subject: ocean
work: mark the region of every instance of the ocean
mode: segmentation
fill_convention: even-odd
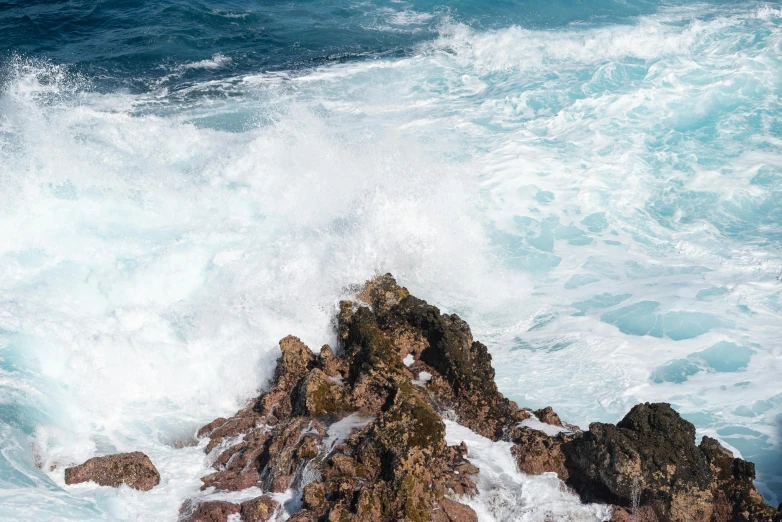
[[[338,301],[374,274],[390,272],[411,292],[466,320],[493,356],[499,390],[524,407],[552,406],[565,421],[585,427],[592,421],[616,422],[638,401],[669,402],[699,429],[757,465],[757,487],[774,506],[782,497],[782,3],[753,1],[551,0],[311,0],[286,2],[263,0],[0,0],[0,521],[175,521],[181,500],[197,493],[210,464],[192,436],[203,423],[234,413],[268,383],[283,336],[295,334],[314,349],[337,340],[332,325]],[[596,520],[596,515],[567,503],[551,476],[525,482],[504,464],[483,478],[497,494],[487,500],[482,520],[542,521],[548,512],[564,520]],[[148,493],[90,485],[64,486],[63,469],[97,454],[145,451],[161,471],[162,484]]]

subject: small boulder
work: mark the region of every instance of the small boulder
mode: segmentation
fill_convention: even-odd
[[[546,407],[533,412],[535,416],[542,422],[548,424],[556,426],[564,427],[563,423],[559,417],[550,406]]]
[[[510,450],[516,461],[517,467],[520,471],[532,475],[538,475],[543,473],[552,472],[556,473],[561,480],[568,480],[568,471],[565,465],[565,457],[562,450],[562,445],[570,439],[562,434],[552,437],[538,430],[520,428],[516,427],[510,431],[512,440],[515,444]]]
[[[65,483],[70,485],[85,482],[92,481],[102,486],[118,487],[123,484],[142,491],[148,491],[160,483],[160,476],[157,470],[148,457],[140,452],[131,452],[92,458],[80,465],[65,469]]]
[[[221,501],[207,501],[196,504],[188,501],[184,504],[180,510],[180,522],[227,522],[230,516],[236,514],[240,514],[240,506],[231,502]]]
[[[265,522],[271,519],[275,512],[281,505],[265,495],[251,500],[246,501],[241,504],[240,509],[241,515],[243,522]]]
[[[475,512],[472,508],[464,504],[447,499],[441,499],[438,504],[442,510],[441,514],[437,514],[432,518],[441,520],[443,522],[478,522],[477,514]]]
[[[302,497],[305,508],[312,510],[318,510],[326,504],[325,489],[322,482],[313,482],[306,485],[303,489],[303,493]]]

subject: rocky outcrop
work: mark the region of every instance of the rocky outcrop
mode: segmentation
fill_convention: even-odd
[[[217,419],[199,431],[199,436],[211,438],[206,450],[213,455],[215,472],[202,478],[204,489],[234,491],[257,487],[269,492],[283,492],[291,489],[301,496],[302,509],[290,520],[421,521],[430,520],[465,521],[478,520],[471,508],[447,497],[476,493],[471,475],[479,471],[465,459],[466,446],[447,446],[436,393],[430,395],[425,386],[413,385],[414,371],[408,368],[388,324],[382,322],[378,312],[385,311],[385,320],[398,316],[397,307],[409,296],[389,276],[365,287],[361,295],[372,302],[377,312],[354,303],[342,303],[338,322],[341,344],[338,356],[326,345],[317,356],[296,337],[283,338],[271,388],[250,406],[230,419]],[[195,506],[191,503],[183,507],[183,520],[209,520],[237,513],[245,518],[244,511],[234,504],[206,502]],[[467,396],[465,391],[454,392],[449,380],[441,379],[456,402]],[[482,363],[475,362],[475,374],[487,375]],[[459,342],[467,342],[470,333],[463,334]]]
[[[562,445],[569,474],[568,482],[586,501],[611,503],[620,507],[615,518],[621,519],[623,511],[640,509],[644,519],[661,521],[724,522],[735,520],[770,521],[779,519],[780,513],[764,503],[752,484],[755,475],[753,464],[734,457],[715,440],[705,437],[698,447],[695,443],[695,427],[665,403],[653,404],[636,405],[617,425],[593,423],[588,431]]]
[[[92,481],[102,486],[118,487],[124,484],[132,488],[144,491],[148,491],[160,483],[160,476],[157,470],[148,457],[140,452],[131,452],[91,458],[82,464],[65,469],[65,483],[70,485],[79,483]]]
[[[293,502],[279,507],[266,495],[239,504],[219,501],[188,501],[181,507],[182,521],[263,520],[286,508],[292,521],[423,522],[477,522],[476,513],[458,498],[477,493],[473,477],[480,471],[466,459],[466,445],[447,446],[443,417],[450,418],[491,439],[509,441],[519,469],[530,474],[554,472],[587,501],[614,504],[614,520],[727,522],[737,520],[780,521],[777,511],[764,504],[752,484],[755,469],[708,438],[695,447],[695,429],[666,404],[637,405],[618,425],[595,423],[585,432],[563,422],[550,407],[534,411],[520,408],[498,391],[487,347],[473,339],[468,323],[415,297],[386,274],[371,281],[358,290],[356,301],[341,301],[336,325],[339,347],[323,346],[317,356],[295,336],[280,340],[280,355],[269,390],[233,417],[216,419],[197,433],[210,439],[206,447],[215,471],[202,478],[203,490],[236,491],[257,487],[268,493],[293,492]]]

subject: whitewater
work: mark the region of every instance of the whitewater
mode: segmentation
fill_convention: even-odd
[[[407,52],[366,53],[321,64],[240,72],[243,56],[215,48],[208,58],[163,63],[143,88],[105,87],[99,75],[50,57],[8,52],[0,76],[0,520],[71,521],[175,521],[182,499],[196,495],[210,464],[193,433],[217,416],[229,416],[257,395],[272,375],[280,338],[292,333],[312,347],[336,343],[333,321],[338,301],[369,277],[389,271],[415,295],[465,319],[492,355],[500,391],[524,407],[553,406],[568,423],[616,422],[638,401],[668,401],[704,435],[712,436],[757,466],[759,490],[773,506],[782,501],[782,151],[782,8],[778,3],[666,4],[619,21],[570,21],[554,27],[532,28],[521,23],[467,24],[452,12],[398,2],[373,9],[365,31],[418,36]],[[601,520],[608,514],[580,503],[553,476],[526,477],[505,460],[507,449],[448,422],[449,439],[472,440],[470,457],[481,463],[480,497],[469,502],[486,521]],[[93,456],[122,451],[144,451],[161,471],[161,485],[148,492],[64,483],[63,468]],[[219,14],[229,22],[243,15],[236,10]]]

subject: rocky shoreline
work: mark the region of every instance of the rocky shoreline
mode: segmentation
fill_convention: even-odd
[[[468,325],[456,315],[441,314],[437,308],[413,296],[388,274],[369,281],[352,301],[342,301],[336,323],[339,347],[322,346],[318,356],[292,335],[280,341],[281,353],[270,389],[230,419],[219,418],[199,430],[198,438],[210,438],[206,447],[215,472],[202,478],[204,491],[265,491],[245,502],[186,500],[179,511],[181,522],[267,521],[289,512],[291,522],[346,521],[477,522],[476,512],[461,501],[478,493],[474,479],[480,470],[467,459],[468,446],[446,444],[444,417],[492,440],[509,442],[519,470],[528,474],[554,473],[584,501],[612,505],[612,521],[674,522],[782,521],[782,511],[768,506],[753,486],[754,464],[736,458],[715,440],[705,436],[697,447],[694,426],[680,417],[668,404],[638,404],[617,425],[593,423],[586,432],[562,422],[551,407],[535,411],[520,407],[498,392],[487,347],[473,339]]]

